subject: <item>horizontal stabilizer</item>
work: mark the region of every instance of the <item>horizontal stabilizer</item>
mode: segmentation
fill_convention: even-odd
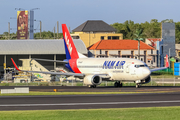
[[[55,72],[47,72],[43,71],[45,72],[41,71],[35,71],[21,70],[19,69],[13,59],[11,58],[12,61],[14,66],[16,69],[16,70],[24,72],[35,73],[41,73],[45,74],[58,75],[70,76],[79,77],[83,77],[86,75],[79,73],[72,73],[68,72],[70,73]]]
[[[42,59],[34,58],[30,58],[38,61],[43,61],[52,62],[56,62],[64,64],[68,63],[68,61],[64,61],[56,60]]]
[[[166,63],[165,67],[163,67],[151,69],[150,68],[151,72],[152,72],[161,70],[166,69],[169,67],[168,55],[166,55]]]

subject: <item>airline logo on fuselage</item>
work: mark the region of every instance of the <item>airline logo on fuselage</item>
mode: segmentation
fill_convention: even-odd
[[[72,47],[70,42],[69,44],[69,39],[66,32],[65,33],[65,41],[67,45],[68,50],[69,50],[71,56],[72,51]]]
[[[103,65],[103,69],[123,69],[123,65],[125,64],[125,61],[105,61]]]

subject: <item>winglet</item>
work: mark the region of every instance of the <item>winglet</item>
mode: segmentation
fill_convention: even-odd
[[[166,66],[164,66],[168,68],[169,66],[168,55],[166,55]]]
[[[11,59],[13,64],[16,69],[16,70],[21,71],[17,66],[12,57]]]

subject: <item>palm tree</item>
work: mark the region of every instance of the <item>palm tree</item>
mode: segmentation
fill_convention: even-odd
[[[140,61],[140,41],[144,39],[142,38],[141,38],[143,34],[142,35],[143,30],[141,29],[136,29],[136,33],[134,35],[136,36],[135,40],[138,40],[138,58]]]

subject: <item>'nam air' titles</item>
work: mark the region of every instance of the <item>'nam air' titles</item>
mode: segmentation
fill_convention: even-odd
[[[103,65],[103,69],[123,69],[123,65],[125,64],[125,61],[105,61]]]

